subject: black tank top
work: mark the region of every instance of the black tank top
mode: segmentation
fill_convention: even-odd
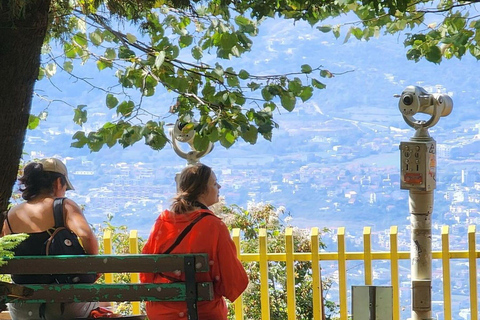
[[[49,229],[51,230],[40,232],[32,233],[28,233],[28,238],[20,243],[13,251],[15,256],[37,256],[46,255],[46,247],[45,245],[50,236],[54,229]],[[50,278],[50,276],[46,274],[45,278],[41,275],[11,275],[12,279],[14,283],[19,284],[40,284],[49,283],[46,277]],[[11,234],[16,234],[12,229],[8,220],[8,214],[6,217],[6,221],[10,230]]]

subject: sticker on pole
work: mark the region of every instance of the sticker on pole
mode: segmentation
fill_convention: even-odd
[[[421,185],[423,182],[423,177],[421,173],[405,173],[404,178],[404,182],[410,184]]]

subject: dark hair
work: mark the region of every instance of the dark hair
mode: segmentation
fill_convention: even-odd
[[[42,163],[32,162],[25,166],[23,176],[18,179],[21,185],[19,189],[22,193],[22,198],[27,201],[32,199],[38,195],[44,192],[53,192],[53,185],[54,181],[60,178],[62,186],[66,184],[65,176],[61,174],[56,172],[44,171]]]
[[[206,193],[208,186],[208,182],[212,173],[212,169],[204,164],[197,164],[186,167],[181,173],[178,182],[178,194],[174,197],[171,208],[174,213],[181,214],[189,212],[196,206],[195,203],[200,195]]]

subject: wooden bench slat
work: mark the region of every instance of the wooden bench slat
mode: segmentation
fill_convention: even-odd
[[[166,284],[48,284],[32,284],[18,285],[0,282],[0,305],[9,302],[21,301],[25,303],[40,303],[85,302],[91,301],[108,302],[139,301],[185,301],[187,305],[188,319],[198,320],[197,301],[208,300],[213,300],[213,282],[196,283],[196,273],[209,272],[209,265],[208,254],[198,254],[136,255],[132,254],[122,255],[74,256],[21,256],[5,259],[7,263],[0,267],[0,274],[23,274],[28,275],[43,274],[124,273],[138,273],[181,272],[185,277],[185,281]]]
[[[131,273],[144,272],[149,272],[154,273],[161,272],[184,271],[184,256],[195,256],[195,266],[197,272],[205,272],[209,270],[208,259],[208,254],[168,255],[130,255],[76,256],[19,256],[10,260],[6,259],[8,263],[0,268],[0,274],[56,274],[95,273],[118,273],[127,272]]]
[[[94,301],[107,302],[112,301],[116,302],[131,301],[186,301],[186,287],[185,283],[170,283],[166,284],[73,284],[27,285],[22,286],[34,290],[33,294],[24,300],[19,298],[8,296],[6,302],[23,301],[27,303],[75,302],[83,302]],[[213,299],[213,284],[210,282],[197,283],[198,297],[199,301]]]

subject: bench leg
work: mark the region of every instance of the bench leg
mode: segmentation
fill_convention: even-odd
[[[188,320],[198,320],[198,316],[197,303],[198,298],[196,282],[195,275],[195,257],[186,257],[184,267],[185,272],[186,292],[186,299],[188,316]]]

